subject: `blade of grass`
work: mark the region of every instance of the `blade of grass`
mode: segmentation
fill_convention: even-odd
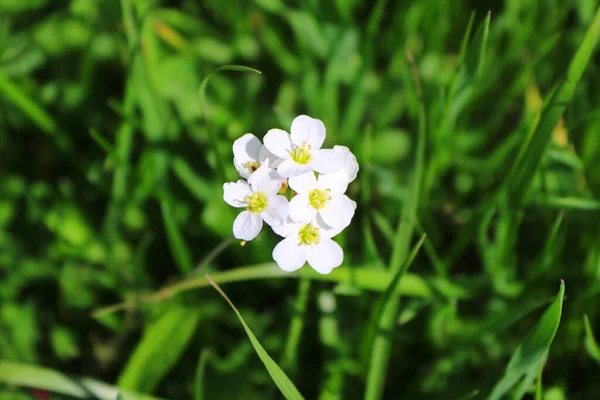
[[[62,132],[58,124],[49,113],[48,113],[16,84],[13,82],[0,70],[0,93],[7,101],[11,103],[24,114],[45,133],[54,139],[59,148],[66,151],[72,149],[72,143],[69,137]]]
[[[195,376],[194,387],[194,400],[202,400],[204,397],[204,384],[206,367],[210,353],[209,351],[205,349],[201,353],[198,363]]]
[[[261,279],[276,279],[287,278],[300,279],[304,278],[335,283],[344,283],[353,285],[361,289],[376,291],[382,291],[386,289],[389,278],[388,271],[372,268],[371,266],[363,267],[346,268],[342,267],[334,269],[330,274],[322,275],[309,268],[302,268],[292,273],[282,271],[274,262],[262,265],[243,267],[215,274],[213,278],[221,284],[235,282],[244,282]],[[139,298],[138,301],[145,302],[158,302],[166,300],[182,292],[210,286],[207,279],[203,277],[186,280],[166,287],[156,292]],[[434,294],[428,282],[415,274],[406,274],[398,286],[398,293],[403,295],[428,299],[433,298]],[[137,305],[137,300],[105,307],[94,312],[93,316],[97,318],[121,310],[133,308]]]
[[[595,360],[596,362],[600,363],[600,347],[596,341],[587,315],[584,315],[585,338],[584,344],[585,348],[589,356]]]
[[[153,391],[160,381],[180,357],[193,336],[201,314],[198,309],[193,310],[182,306],[176,306],[148,327],[120,376],[118,382],[118,386],[125,389],[149,393]]]
[[[305,313],[309,298],[311,283],[309,279],[304,278],[300,280],[298,287],[298,293],[295,300],[292,319],[290,325],[284,352],[281,362],[282,367],[288,369],[293,375],[297,368],[297,351],[300,341],[305,323]]]
[[[173,257],[182,274],[188,274],[191,272],[193,265],[193,259],[190,251],[180,230],[177,222],[172,214],[171,205],[165,196],[161,196],[160,201],[162,215],[168,240]]]
[[[562,280],[559,291],[551,305],[546,310],[537,323],[514,353],[508,365],[504,375],[494,387],[487,400],[497,400],[501,398],[515,385],[524,377],[532,371],[536,372],[540,362],[548,351],[560,324],[562,312],[562,306],[565,290],[565,285]]]
[[[241,315],[229,298],[212,278],[208,275],[205,276],[208,281],[227,302],[235,313],[247,334],[257,354],[265,366],[274,382],[287,400],[302,400],[303,398],[300,393],[289,378],[285,374],[281,368],[277,364],[268,354],[246,323]]]
[[[20,363],[5,361],[0,361],[0,382],[9,385],[13,385],[46,390],[53,393],[67,395],[74,398],[87,399],[114,400],[119,390],[115,387],[99,381],[88,378],[75,378],[47,368]],[[142,394],[125,391],[121,391],[121,395],[124,400],[159,400],[158,398]]]
[[[397,288],[399,283],[412,264],[413,261],[425,240],[427,234],[423,234],[421,238],[413,248],[408,258],[404,264],[393,276],[385,290],[379,298],[371,315],[367,328],[366,338],[363,343],[363,350],[362,358],[366,361],[371,351],[373,343],[379,329],[378,324],[384,309],[385,309],[390,301],[398,302],[399,300],[398,296],[392,296],[397,292]]]
[[[411,238],[416,224],[418,204],[421,196],[421,189],[424,171],[426,131],[426,112],[420,82],[414,60],[411,54],[407,52],[407,57],[413,73],[416,89],[419,99],[419,124],[417,146],[412,183],[412,189],[400,215],[389,265],[390,273],[395,274],[400,270],[407,257]],[[369,366],[365,396],[365,400],[376,400],[382,397],[386,372],[391,352],[391,337],[387,335],[380,335],[375,338]],[[398,317],[399,309],[399,302],[387,302],[378,321],[378,327],[387,332],[392,332]]]
[[[590,60],[600,35],[600,6],[593,21],[572,60],[564,76],[557,86],[549,100],[543,109],[536,127],[522,145],[517,158],[507,176],[503,186],[507,189],[509,205],[515,207],[523,204],[527,197],[534,175],[538,169],[547,146],[552,138],[552,134],[573,94],[578,83]]]

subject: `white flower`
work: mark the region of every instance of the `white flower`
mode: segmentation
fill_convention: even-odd
[[[275,261],[282,270],[290,272],[299,269],[307,262],[316,271],[321,274],[327,274],[340,265],[343,261],[343,251],[341,247],[330,238],[339,232],[328,228],[318,217],[315,220],[307,223],[299,223],[289,222],[273,229],[276,233],[286,238],[278,243],[274,249],[272,254]]]
[[[267,164],[274,170],[281,162],[277,157],[270,153],[257,137],[252,134],[248,133],[237,139],[233,144],[233,151],[234,157],[233,162],[235,167],[241,176],[246,179],[263,164],[269,159],[271,161]]]
[[[264,144],[269,151],[283,160],[276,170],[284,177],[290,177],[314,170],[320,173],[330,173],[342,168],[343,164],[341,155],[337,151],[321,149],[326,135],[325,125],[319,120],[302,114],[294,119],[291,126],[291,135],[280,129],[270,129],[264,137]]]
[[[261,230],[264,221],[272,227],[276,227],[284,223],[288,212],[288,202],[285,197],[277,194],[281,186],[281,177],[274,171],[269,169],[267,162],[255,171],[247,182],[240,180],[234,183],[225,183],[223,187],[224,193],[224,200],[233,207],[246,208],[235,220],[233,226],[233,234],[238,239],[250,241],[255,238]]]
[[[348,226],[354,214],[355,208],[355,203],[347,197],[344,193],[347,187],[347,179],[341,179],[335,174],[319,175],[318,180],[312,170],[303,174],[289,178],[288,182],[290,186],[297,194],[290,202],[289,207],[289,215],[292,220],[305,223],[314,220],[318,214],[328,226],[335,229],[342,229]]]
[[[349,148],[345,146],[335,145],[332,150],[341,155],[342,159],[342,167],[337,171],[330,173],[337,176],[333,179],[345,180],[348,184],[353,181],[356,177],[359,170],[359,166],[357,162],[356,158]]]

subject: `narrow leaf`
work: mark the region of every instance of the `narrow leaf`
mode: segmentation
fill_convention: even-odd
[[[568,68],[565,75],[559,83],[542,111],[538,124],[522,145],[517,159],[507,177],[505,183],[509,197],[509,205],[521,205],[526,198],[534,176],[541,162],[548,144],[552,138],[552,134],[573,94],[576,86],[589,62],[599,37],[600,31],[600,7],[583,40]]]
[[[585,338],[584,345],[587,352],[589,356],[599,363],[600,363],[600,348],[594,336],[588,316],[584,315]]]
[[[115,400],[120,391],[117,388],[102,382],[88,378],[79,378],[71,377],[50,369],[26,364],[4,361],[0,361],[0,383],[6,384],[46,390],[50,392],[69,396],[74,398],[85,399]],[[142,394],[121,390],[120,395],[123,400],[161,400],[157,398]]]
[[[175,364],[182,354],[194,334],[200,315],[199,310],[193,310],[180,306],[176,306],[148,327],[119,378],[118,384],[121,388],[148,393],[152,392],[165,375]]]
[[[565,290],[565,286],[563,281],[561,281],[560,290],[554,300],[546,310],[537,323],[514,353],[501,380],[496,384],[491,394],[489,395],[488,400],[498,400],[510,390],[523,378],[527,375],[536,372],[540,362],[548,351],[556,333],[560,322],[562,311],[562,306]]]
[[[285,374],[281,368],[277,364],[268,354],[246,323],[241,315],[232,302],[212,278],[208,275],[205,276],[208,281],[219,293],[227,302],[235,313],[240,321],[250,340],[257,354],[265,366],[271,377],[285,398],[289,400],[293,400],[304,399],[292,382]]]

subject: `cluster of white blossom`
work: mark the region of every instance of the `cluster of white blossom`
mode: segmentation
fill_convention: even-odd
[[[247,133],[233,143],[234,165],[243,179],[224,184],[224,200],[233,207],[244,208],[234,221],[233,233],[236,238],[246,241],[254,239],[262,229],[264,220],[276,233],[284,238],[273,250],[273,257],[281,269],[288,271],[298,270],[306,262],[320,274],[327,274],[343,263],[343,249],[331,239],[349,225],[356,209],[356,203],[345,195],[348,184],[355,179],[359,168],[355,157],[346,146],[336,146],[332,149],[321,149],[326,136],[326,130],[322,121],[302,114],[294,119],[291,126],[291,134],[279,129],[270,129],[264,137],[264,145],[256,136]]]

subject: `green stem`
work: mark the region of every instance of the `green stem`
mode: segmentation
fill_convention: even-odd
[[[304,278],[300,280],[298,288],[298,293],[295,301],[292,320],[291,321],[284,353],[281,364],[282,368],[295,372],[297,365],[297,351],[304,326],[304,315],[308,302],[311,283],[309,279]]]
[[[410,243],[416,223],[417,215],[417,209],[420,197],[423,173],[426,133],[426,113],[417,71],[412,56],[407,54],[413,72],[417,93],[419,97],[419,126],[417,148],[411,194],[400,215],[389,265],[390,274],[395,275],[402,266],[408,255]],[[365,400],[376,400],[382,398],[387,369],[391,353],[391,334],[397,320],[400,306],[398,301],[388,301],[385,305],[378,324],[380,334],[375,339],[371,355],[367,379],[367,384],[365,396]]]

